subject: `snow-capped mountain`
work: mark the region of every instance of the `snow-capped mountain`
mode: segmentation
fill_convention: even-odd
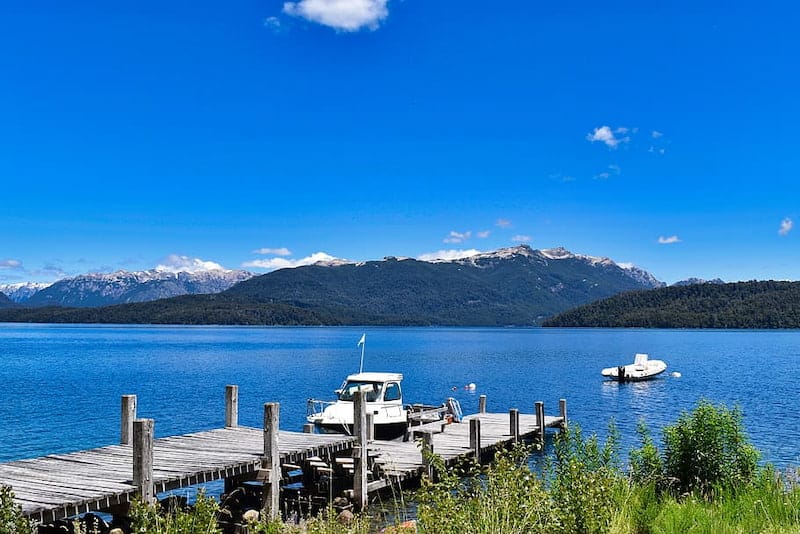
[[[173,272],[166,270],[151,269],[153,270],[132,272],[122,271],[111,273],[92,273],[61,280],[33,294],[27,301],[28,306],[45,306],[49,305],[87,307],[101,306],[124,303],[142,302],[189,294],[204,294],[217,293],[225,290],[237,283],[252,277],[253,273],[237,270],[207,270],[195,272]]]
[[[21,303],[26,301],[31,298],[34,294],[50,285],[49,283],[23,282],[25,283],[4,284],[0,284],[0,293],[4,294],[12,301],[16,303]]]
[[[504,248],[491,252],[479,254],[456,260],[447,260],[453,262],[472,265],[477,267],[493,265],[497,261],[507,260],[514,257],[520,257],[541,262],[546,266],[548,261],[573,261],[585,264],[589,266],[614,270],[619,269],[622,273],[635,281],[643,288],[653,288],[664,287],[666,284],[658,280],[650,273],[629,263],[617,263],[606,257],[598,257],[573,253],[561,247],[537,250],[527,245],[521,245],[513,247]]]

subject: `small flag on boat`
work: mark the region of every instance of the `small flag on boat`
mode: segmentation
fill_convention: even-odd
[[[359,342],[358,342],[357,346],[361,346],[365,344],[365,335],[367,334],[363,333],[361,337]]]

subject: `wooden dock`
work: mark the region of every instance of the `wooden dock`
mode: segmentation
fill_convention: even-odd
[[[24,514],[42,523],[86,512],[111,510],[130,503],[138,489],[133,482],[133,449],[131,445],[116,445],[64,454],[57,454],[29,460],[23,460],[0,464],[0,484],[11,487]],[[153,485],[156,493],[217,480],[235,478],[255,478],[262,464],[264,429],[238,427],[218,429],[155,440],[153,450]],[[278,436],[280,455],[283,462],[296,463],[313,456],[327,456],[352,449],[355,437],[280,431]]]
[[[392,485],[417,482],[427,468],[419,444],[413,440],[392,442],[366,440],[367,428],[357,429],[354,436],[278,431],[278,404],[265,404],[264,428],[238,427],[237,388],[228,386],[225,428],[157,439],[153,439],[153,420],[135,418],[135,396],[124,396],[122,403],[121,444],[0,464],[0,485],[10,486],[24,514],[42,524],[83,513],[100,511],[122,515],[137,494],[151,501],[156,493],[222,479],[226,481],[226,491],[242,481],[257,480],[264,483],[265,507],[277,515],[282,472],[288,467],[312,463],[347,464],[357,508],[365,508],[368,494]],[[411,429],[449,465],[470,457],[485,458],[493,451],[519,440],[542,439],[546,428],[562,428],[566,423],[566,402],[562,400],[558,417],[545,417],[542,403],[536,403],[536,414],[520,414],[516,409],[505,413],[480,413],[468,416],[461,422],[427,424]],[[365,403],[356,398],[356,410],[364,410]]]

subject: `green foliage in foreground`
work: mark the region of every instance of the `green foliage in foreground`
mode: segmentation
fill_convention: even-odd
[[[218,503],[200,493],[194,506],[191,510],[184,510],[178,507],[169,511],[169,513],[160,513],[159,507],[147,505],[141,501],[134,501],[131,507],[130,514],[132,530],[132,534],[216,534],[221,532],[217,524]]]
[[[9,487],[0,485],[0,534],[31,534],[33,531],[33,526],[22,514],[21,508],[14,503],[14,496],[12,491]]]
[[[684,493],[699,492],[706,496],[716,489],[733,490],[749,485],[756,476],[759,453],[750,443],[743,426],[741,411],[737,408],[729,409],[722,405],[717,406],[702,400],[691,413],[683,411],[676,424],[666,427],[663,432],[664,448],[664,477],[676,481],[678,491]]]
[[[700,401],[692,412],[686,412],[663,432],[663,450],[658,447],[644,425],[640,425],[641,447],[632,452],[630,469],[626,471],[619,463],[617,431],[611,424],[606,441],[601,444],[596,436],[584,437],[577,425],[556,437],[555,452],[541,471],[532,471],[526,462],[531,450],[521,447],[497,455],[494,462],[488,466],[467,465],[458,470],[446,470],[440,457],[431,457],[438,480],[425,479],[417,496],[417,530],[422,533],[452,533],[655,534],[704,533],[779,534],[800,532],[800,492],[798,472],[778,474],[769,466],[757,467],[758,456],[746,437],[739,410]],[[157,513],[156,508],[138,503],[132,509],[134,534],[215,534],[220,532],[217,522],[218,503],[201,495],[192,511],[176,510],[166,515]],[[346,524],[340,523],[332,512],[294,526],[266,520],[249,524],[251,534],[366,534],[379,531],[382,526],[365,514]],[[0,534],[31,534],[32,529],[13,502],[11,490],[0,487]],[[391,526],[386,532],[409,532]]]

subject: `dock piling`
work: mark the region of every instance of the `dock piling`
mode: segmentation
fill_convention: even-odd
[[[368,492],[367,477],[368,467],[367,432],[368,434],[367,423],[366,404],[365,393],[357,390],[354,394],[354,426],[353,433],[357,440],[356,444],[353,451],[354,463],[354,475],[353,492],[356,510],[361,511],[366,510],[368,502]]]
[[[469,419],[470,428],[469,426],[470,434],[470,448],[477,463],[481,464],[481,442],[480,419],[476,418]]]
[[[238,385],[227,385],[225,398],[226,400],[225,423],[225,428],[233,428],[238,427]]]
[[[482,414],[486,413],[487,407],[487,397],[485,394],[481,394],[479,398],[479,413]]]
[[[154,419],[136,419],[133,423],[133,483],[138,493],[144,502],[149,503],[155,503],[155,492],[153,475]]]
[[[567,400],[563,398],[559,400],[559,408],[560,416],[562,419],[561,427],[564,431],[567,427]]]
[[[538,438],[541,442],[543,444],[545,440],[545,427],[546,429],[544,410],[544,405],[543,401],[535,401],[535,407],[537,422],[537,428]]]
[[[374,435],[375,431],[374,424],[374,413],[366,413],[366,439],[368,442],[374,440]]]
[[[121,398],[121,421],[120,444],[125,445],[131,444],[133,439],[133,423],[136,418],[137,406],[137,399],[136,395],[123,395]]]
[[[421,431],[417,433],[421,439],[423,464],[423,469],[430,480],[434,480],[433,466],[431,462],[431,459],[434,452],[433,433],[429,431]]]
[[[278,518],[280,513],[279,498],[281,473],[280,468],[280,457],[278,445],[280,403],[265,403],[264,408],[264,446],[262,462],[262,467],[268,471],[267,488],[263,495],[263,507],[272,519]]]
[[[513,408],[509,410],[510,427],[509,428],[510,434],[514,443],[519,442],[520,438],[519,425],[520,421],[519,416],[519,409]]]

